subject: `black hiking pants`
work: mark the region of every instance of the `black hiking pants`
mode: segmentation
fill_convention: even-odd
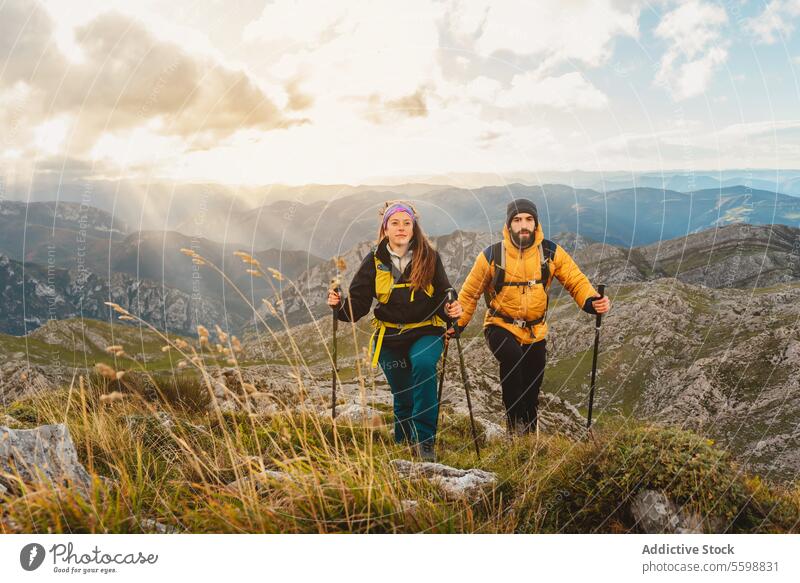
[[[542,383],[546,361],[546,339],[530,344],[522,344],[508,331],[498,326],[490,325],[484,328],[484,335],[491,351],[499,363],[503,402],[505,406],[509,431],[516,433],[535,431],[536,426],[539,391]]]

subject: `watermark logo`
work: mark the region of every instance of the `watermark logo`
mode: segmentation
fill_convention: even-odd
[[[20,553],[20,563],[23,569],[27,571],[33,571],[41,566],[45,558],[46,553],[44,547],[37,543],[29,543],[23,547]]]

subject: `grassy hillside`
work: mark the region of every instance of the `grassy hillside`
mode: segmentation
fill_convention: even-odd
[[[73,319],[53,320],[25,336],[0,334],[0,358],[7,362],[12,360],[21,361],[34,365],[50,366],[55,365],[79,368],[93,367],[97,362],[113,365],[118,361],[106,351],[107,346],[124,344],[128,353],[144,368],[154,370],[173,368],[177,360],[161,350],[165,343],[161,337],[147,328],[118,322],[111,323],[87,318]],[[171,335],[172,338],[185,338],[178,335]]]
[[[466,419],[444,412],[439,448],[442,463],[459,468],[480,467],[497,473],[500,481],[476,503],[448,499],[429,482],[399,480],[388,462],[409,453],[392,442],[387,426],[336,425],[312,412],[291,407],[271,415],[175,410],[158,412],[156,404],[132,396],[100,400],[101,389],[92,386],[83,391],[61,391],[16,403],[3,412],[14,417],[22,427],[66,421],[84,464],[96,480],[95,495],[86,501],[74,490],[28,487],[24,496],[5,496],[0,507],[0,532],[151,532],[153,519],[168,528],[188,532],[625,532],[634,528],[627,501],[641,489],[661,489],[686,511],[699,515],[706,530],[717,532],[797,532],[800,518],[800,487],[774,487],[741,471],[722,448],[691,432],[607,419],[591,440],[576,442],[563,437],[544,435],[485,443],[480,463],[470,446]],[[267,469],[279,472],[262,483],[250,479]]]

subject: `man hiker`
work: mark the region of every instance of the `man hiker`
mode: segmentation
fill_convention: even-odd
[[[462,329],[468,325],[482,294],[488,307],[484,320],[484,335],[491,351],[499,363],[502,392],[509,432],[518,435],[536,430],[538,397],[546,362],[546,349],[548,293],[552,278],[556,277],[581,308],[591,314],[604,314],[611,309],[611,299],[600,296],[566,251],[560,246],[545,239],[534,203],[526,199],[516,199],[508,205],[502,241],[489,246],[478,256],[459,293],[459,302],[464,311],[457,325]]]

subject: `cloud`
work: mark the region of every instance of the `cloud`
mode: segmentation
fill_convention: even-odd
[[[499,94],[497,104],[503,107],[515,107],[541,105],[563,110],[580,109],[601,109],[608,105],[608,97],[588,81],[578,72],[573,72],[558,76],[539,78],[535,73],[527,73],[513,76],[510,90]]]
[[[243,39],[248,43],[278,47],[280,58],[269,67],[269,74],[284,79],[300,77],[305,90],[314,97],[316,105],[323,110],[331,100],[346,102],[378,94],[380,99],[395,100],[413,94],[421,86],[437,76],[439,43],[437,24],[444,12],[443,3],[427,0],[408,0],[394,10],[387,10],[385,3],[366,0],[354,0],[345,3],[321,2],[314,0],[277,0],[267,4],[259,18],[244,28]],[[320,111],[310,111],[311,117]]]
[[[726,141],[746,138],[751,136],[764,135],[771,135],[787,131],[800,129],[800,119],[795,120],[775,120],[732,124],[718,131],[716,134],[717,139]]]
[[[243,40],[249,43],[261,40],[278,41],[288,41],[292,44],[285,49],[295,51],[307,48],[317,48],[341,34],[353,29],[353,19],[348,20],[349,10],[345,3],[329,2],[316,2],[312,0],[275,0],[266,4],[260,17],[247,25],[243,32]]]
[[[387,100],[376,94],[371,95],[368,100],[368,108],[365,117],[372,122],[378,124],[384,123],[390,119],[424,117],[428,116],[428,110],[426,99],[425,90],[421,88],[412,94],[395,99],[391,99]]]
[[[286,84],[285,89],[287,96],[287,108],[294,111],[298,111],[310,108],[313,104],[314,100],[312,96],[303,92],[300,87],[300,83],[299,79],[294,79]]]
[[[287,117],[275,104],[260,85],[244,72],[226,67],[208,57],[189,54],[177,44],[157,38],[139,21],[118,13],[103,13],[74,31],[74,44],[81,59],[68,59],[54,42],[55,26],[49,14],[39,3],[11,0],[0,5],[0,60],[7,66],[0,82],[0,93],[11,93],[25,87],[30,97],[18,121],[20,141],[53,134],[53,124],[61,128],[69,120],[70,132],[62,144],[78,153],[88,152],[100,138],[112,135],[119,139],[146,126],[154,119],[159,119],[159,134],[187,139],[195,135],[222,138],[244,128],[267,130],[285,128],[304,121]],[[57,153],[50,147],[47,153]]]
[[[637,167],[641,169],[668,168],[770,167],[775,167],[775,159],[787,160],[787,167],[793,167],[800,151],[797,138],[800,127],[800,120],[794,119],[774,120],[731,124],[715,130],[708,128],[699,120],[689,119],[647,132],[627,132],[596,141],[591,146],[602,161],[601,167]]]
[[[474,50],[484,58],[506,51],[519,55],[534,56],[542,60],[541,67],[545,70],[566,62],[578,62],[591,66],[598,66],[607,60],[611,53],[613,38],[618,35],[638,37],[639,5],[635,2],[615,2],[610,0],[563,2],[528,2],[524,0],[510,0],[503,2],[492,2],[488,0],[451,0],[448,21],[456,38],[474,40]]]
[[[766,44],[773,44],[780,39],[788,39],[792,34],[795,28],[794,20],[800,17],[800,0],[771,0],[761,13],[745,22],[745,29],[760,42]]]
[[[532,71],[513,76],[509,86],[505,87],[497,80],[482,76],[467,84],[465,94],[469,97],[485,104],[510,110],[527,110],[533,107],[544,107],[567,111],[578,110],[593,110],[605,108],[609,102],[608,97],[591,83],[579,72],[567,73],[559,76],[543,77]]]
[[[729,20],[723,7],[693,0],[664,15],[655,30],[656,36],[669,42],[669,46],[660,61],[654,83],[668,88],[676,100],[683,100],[705,92],[716,69],[726,61],[728,54],[727,47],[728,43],[722,39],[722,28]]]

